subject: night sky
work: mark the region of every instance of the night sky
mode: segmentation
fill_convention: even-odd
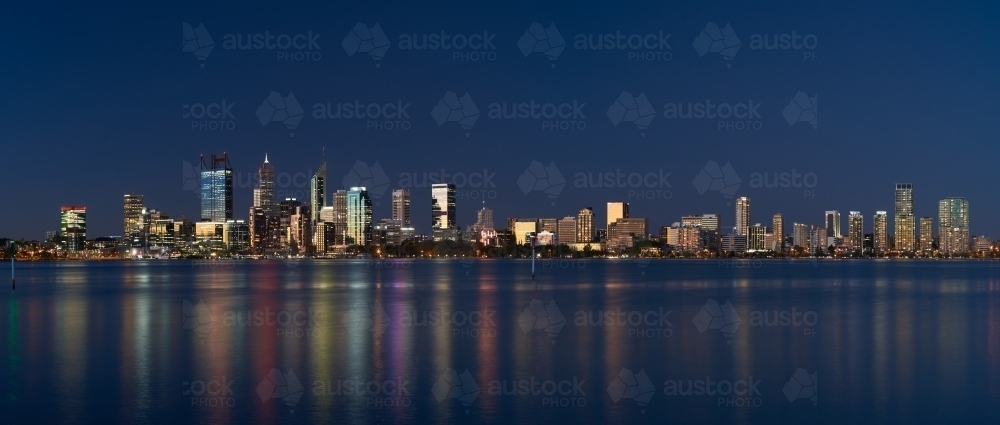
[[[376,220],[390,216],[391,192],[407,176],[435,172],[492,174],[493,188],[459,187],[458,219],[463,228],[473,222],[483,194],[500,228],[508,217],[563,217],[591,205],[603,224],[606,201],[630,201],[632,216],[648,217],[653,230],[686,214],[722,213],[724,227],[733,226],[733,202],[712,189],[701,194],[693,181],[708,161],[729,162],[741,180],[736,195],[752,199],[752,221],[769,224],[772,213],[783,212],[788,232],[793,221],[821,225],[824,210],[840,210],[845,230],[848,210],[862,211],[868,233],[875,210],[893,211],[894,183],[913,182],[916,216],[937,216],[937,200],[956,195],[969,199],[972,235],[1000,236],[994,159],[998,151],[998,4],[994,2],[715,2],[560,3],[467,1],[435,6],[401,2],[164,3],[103,6],[14,2],[6,4],[0,34],[3,52],[0,111],[4,156],[0,236],[39,239],[59,225],[59,205],[87,205],[90,237],[122,234],[122,194],[144,194],[147,206],[198,220],[198,198],[184,187],[185,161],[197,167],[198,155],[227,152],[236,173],[235,216],[245,220],[251,200],[251,177],[267,153],[279,176],[278,191],[306,193],[307,181],[289,178],[317,169],[325,146],[330,189],[344,188],[342,181],[358,161],[383,167],[389,183],[372,189]],[[453,60],[454,50],[401,50],[400,34],[441,34],[494,34],[486,61]],[[574,130],[543,129],[544,119],[491,119],[490,104],[577,102],[584,117]],[[719,129],[719,118],[667,119],[663,113],[667,103],[706,103],[759,103],[750,130]],[[407,104],[406,130],[367,129],[369,119],[317,119],[315,104]],[[637,50],[670,60],[630,61],[629,50],[580,50],[574,45],[578,34],[614,34],[669,34],[668,49]],[[225,49],[226,34],[313,34],[317,48],[288,49],[320,60],[277,60],[279,50]],[[577,173],[669,173],[669,187],[648,188],[657,199],[638,199],[625,188],[576,187]],[[272,91],[295,96],[305,114],[293,132],[277,121],[263,125],[255,113]],[[448,91],[471,97],[481,114],[468,131],[452,120],[438,125],[431,112]],[[350,55],[341,44],[358,22],[382,28],[391,45],[378,62],[363,50]],[[517,44],[533,22],[555,27],[567,45],[552,61],[542,51],[523,55]],[[708,23],[731,26],[741,45],[730,61],[712,50],[700,57],[694,43]],[[624,91],[647,98],[656,114],[644,131],[627,118],[616,125],[607,112]],[[516,183],[532,162],[554,164],[567,183],[561,191],[524,190]],[[752,173],[793,172],[815,175],[815,188],[751,188]],[[223,103],[232,106],[221,130],[192,129],[192,121],[217,121],[183,117],[197,104]],[[203,61],[183,49],[183,23],[205,27],[215,46]],[[794,33],[816,41],[815,48],[751,49],[753,37]],[[430,187],[412,187],[414,223],[419,233],[430,233]],[[800,91],[816,101],[816,128],[796,108],[786,109]],[[281,187],[283,172],[292,187]]]

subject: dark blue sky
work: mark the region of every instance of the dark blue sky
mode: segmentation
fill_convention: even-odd
[[[341,180],[358,161],[381,164],[390,182],[375,210],[376,219],[389,216],[389,191],[400,184],[400,173],[495,173],[487,197],[500,227],[507,216],[560,217],[592,205],[603,223],[605,202],[630,200],[634,216],[649,217],[654,229],[689,213],[720,212],[726,226],[732,226],[732,208],[718,191],[701,194],[692,182],[709,160],[731,164],[742,182],[736,196],[751,196],[754,222],[769,222],[773,212],[784,212],[787,222],[822,223],[823,210],[863,211],[868,232],[875,210],[892,210],[894,183],[913,182],[917,216],[937,216],[937,199],[961,195],[970,200],[972,233],[1000,237],[999,202],[993,194],[1000,179],[992,168],[998,133],[998,7],[996,3],[878,2],[699,2],[675,4],[657,2],[615,3],[460,2],[435,6],[404,2],[333,4],[210,2],[112,6],[8,4],[0,31],[3,52],[0,111],[5,162],[0,235],[37,239],[57,227],[60,204],[81,204],[89,207],[89,236],[120,235],[123,193],[143,193],[148,206],[197,219],[198,200],[183,188],[183,162],[197,163],[198,155],[227,152],[243,184],[267,153],[279,173],[306,173],[317,167],[325,146],[331,188],[342,188]],[[495,61],[452,61],[452,50],[400,50],[399,35],[494,33]],[[489,104],[531,102],[584,104],[585,130],[543,130],[543,119],[489,119]],[[367,120],[314,118],[314,105],[355,102],[408,103],[408,131],[367,130]],[[318,34],[319,61],[278,61],[277,50],[224,50],[225,34],[265,34]],[[669,34],[669,60],[641,62],[628,59],[629,50],[579,50],[573,47],[577,34]],[[665,104],[706,102],[758,104],[757,130],[719,130],[719,118],[667,119],[663,114]],[[624,189],[574,187],[574,175],[620,170],[624,173],[669,173],[669,187],[652,188],[661,199],[639,199]],[[278,121],[263,125],[254,114],[270,92],[293,93],[306,112],[293,135]],[[430,112],[446,92],[468,93],[482,114],[467,133],[455,121],[437,125]],[[367,53],[347,54],[341,43],[357,22],[381,26],[391,44],[378,66]],[[645,95],[656,114],[642,137],[633,122],[613,123],[606,112],[623,91]],[[523,56],[517,44],[532,22],[555,26],[568,45],[553,62],[540,52]],[[525,194],[516,182],[531,162],[554,163],[568,183],[553,200],[538,190]],[[701,57],[692,44],[709,22],[731,26],[742,45],[731,61],[712,51]],[[232,130],[193,130],[183,105],[219,103],[232,104]],[[815,188],[751,188],[752,173],[792,172],[815,174]],[[789,34],[814,35],[816,49],[751,50],[753,35]],[[203,24],[216,44],[204,62],[182,49],[182,23]],[[799,91],[816,98],[817,123],[787,121],[783,112]],[[429,188],[413,188],[414,222],[421,233],[429,229]],[[235,192],[236,218],[245,218],[252,190],[246,183]],[[459,223],[472,223],[479,200],[459,199]]]

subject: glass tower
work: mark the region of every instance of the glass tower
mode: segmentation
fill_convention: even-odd
[[[895,217],[894,225],[895,247],[896,251],[915,251],[915,220],[913,208],[913,185],[909,183],[897,183],[895,191]]]
[[[346,192],[347,240],[348,244],[360,245],[365,246],[371,242],[372,234],[372,203],[365,187],[352,187]]]
[[[206,163],[205,158],[201,157],[201,221],[222,222],[233,219],[233,171],[226,153],[221,156],[212,155],[210,162]]]

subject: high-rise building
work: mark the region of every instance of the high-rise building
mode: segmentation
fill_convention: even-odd
[[[808,251],[810,247],[809,240],[809,225],[802,223],[793,223],[793,229],[792,233],[793,239],[793,245],[807,250]]]
[[[833,210],[831,211],[825,211],[825,224],[827,233],[826,238],[842,238],[841,229],[841,218],[838,210]]]
[[[402,240],[401,235],[402,224],[400,220],[388,219],[381,219],[374,227],[373,234],[374,244],[381,246],[390,245],[395,246],[399,246]]]
[[[269,162],[266,153],[264,161],[258,171],[258,179],[256,186],[253,190],[253,207],[260,207],[264,208],[266,213],[273,214],[275,212],[273,208],[276,204],[275,199],[275,171],[273,166]]]
[[[539,224],[537,219],[533,218],[523,218],[515,220],[513,230],[516,245],[522,245],[530,241],[530,236],[539,232]]]
[[[338,190],[333,195],[332,203],[333,209],[333,221],[335,234],[329,244],[337,246],[343,246],[348,245],[347,238],[348,227],[347,210],[347,190]]]
[[[863,251],[863,247],[864,237],[863,238],[864,226],[863,215],[858,211],[849,211],[848,228],[848,235],[851,249],[859,251]]]
[[[583,243],[592,242],[594,239],[594,215],[592,207],[586,207],[578,211],[576,223],[577,227],[576,232],[576,242]]]
[[[223,229],[222,241],[229,250],[233,252],[245,252],[250,247],[249,234],[249,227],[247,223],[242,220],[229,220],[225,222]]]
[[[60,224],[61,242],[62,248],[69,252],[75,252],[84,250],[86,242],[87,215],[85,206],[61,206],[61,226]]]
[[[909,183],[897,183],[895,191],[895,208],[894,225],[895,251],[915,251],[915,220],[913,206],[913,185]]]
[[[773,214],[772,221],[773,245],[771,249],[777,252],[783,252],[785,249],[785,243],[783,217],[781,213]]]
[[[320,166],[310,179],[310,216],[313,224],[317,223],[320,218],[320,210],[327,205],[326,194],[325,187],[327,170],[325,159]]]
[[[746,197],[741,197],[736,200],[735,211],[736,222],[735,227],[735,235],[747,236],[750,224],[750,200]]]
[[[823,227],[816,226],[811,230],[810,245],[810,253],[822,252],[826,252],[828,247],[827,242],[828,238],[826,235],[827,230]]]
[[[700,221],[700,226],[703,230],[710,231],[719,232],[721,228],[721,216],[718,214],[702,214]]]
[[[287,198],[278,204],[279,229],[278,232],[280,243],[280,248],[288,251],[291,247],[290,245],[292,230],[292,224],[291,217],[293,214],[297,214],[298,209],[302,207],[302,203],[294,198]]]
[[[400,221],[403,227],[412,227],[410,211],[411,205],[411,196],[408,189],[397,189],[392,192],[392,219]]]
[[[888,225],[887,220],[887,211],[876,211],[873,221],[873,248],[876,253],[882,254],[888,251],[890,248],[887,229]]]
[[[233,170],[227,156],[225,153],[221,156],[212,155],[209,163],[205,162],[203,155],[200,160],[201,164],[200,176],[201,180],[201,221],[224,222],[233,218]]]
[[[769,249],[766,244],[767,227],[759,223],[757,223],[749,228],[747,238],[747,251],[762,251]]]
[[[365,187],[352,187],[346,192],[347,214],[347,240],[348,244],[361,245],[367,245],[371,243],[373,227],[372,218],[372,204]]]
[[[606,220],[607,238],[610,239],[614,237],[613,233],[611,230],[611,225],[621,218],[629,218],[629,204],[626,202],[609,202],[607,205],[607,215]]]
[[[566,216],[558,221],[556,234],[558,242],[561,244],[566,244],[577,243],[576,235],[577,231],[577,220],[575,216]]]
[[[957,197],[943,199],[939,201],[939,243],[941,252],[947,254],[961,254],[969,252],[970,241],[969,218],[969,204],[966,199]]]
[[[141,246],[144,244],[143,219],[144,208],[142,195],[130,194],[124,195],[124,211],[123,240],[127,246]]]
[[[457,240],[458,228],[456,220],[456,188],[454,184],[446,183],[432,184],[431,194],[432,194],[431,204],[432,208],[432,236],[435,241],[446,240]]]
[[[288,239],[287,241],[289,249],[292,254],[302,254],[309,253],[313,241],[311,210],[309,205],[300,205],[294,207],[290,212],[289,216]]]
[[[630,217],[628,218],[619,218],[611,226],[609,230],[609,239],[608,246],[613,249],[624,249],[633,247],[636,241],[648,239],[648,218],[640,218]]]
[[[540,218],[539,221],[540,232],[550,232],[554,234],[557,232],[558,226],[558,219],[554,218]]]
[[[928,252],[933,250],[933,219],[930,217],[921,217],[920,222],[920,227],[919,242],[920,250]]]

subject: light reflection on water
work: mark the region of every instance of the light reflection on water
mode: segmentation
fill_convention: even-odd
[[[540,267],[533,283],[528,261],[478,260],[471,262],[421,260],[380,264],[367,261],[231,262],[209,266],[182,261],[103,263],[20,263],[18,291],[4,293],[0,326],[4,333],[4,415],[15,423],[276,423],[280,422],[395,423],[535,423],[561,421],[576,423],[881,423],[997,422],[1000,393],[1000,269],[989,262],[804,262],[764,261],[752,268],[732,269],[713,261],[653,261],[641,267],[630,261],[585,260],[566,267]],[[759,407],[735,407],[719,396],[667,396],[663,390],[665,380],[738,380],[752,377],[760,382]],[[559,396],[490,394],[493,382],[582,380],[585,395],[568,407]],[[638,337],[649,325],[581,324],[577,317],[612,312],[653,311],[669,310],[669,333]],[[700,332],[693,320],[709,299],[732,302],[742,321],[730,338],[715,328]],[[567,323],[556,333],[521,328],[518,319],[533,299],[556,304]],[[646,407],[627,395],[616,402],[608,386],[625,370],[646,372],[656,390]],[[471,373],[481,390],[468,406],[457,400],[464,388],[440,400],[431,390],[448,370]],[[818,374],[818,401],[788,400],[781,389],[799,367]],[[752,313],[788,311],[815,311],[817,326],[753,326]],[[404,323],[404,318],[456,313],[493,312],[494,325]],[[184,300],[207,305],[213,325],[205,337],[185,328]],[[274,369],[302,386],[298,399],[260,383]],[[233,383],[209,388],[204,393],[191,394],[195,381]],[[364,318],[387,326],[357,326],[357,311],[375,312]],[[315,322],[278,324],[300,312]],[[383,383],[406,387],[406,393],[383,394]],[[345,393],[354,381],[361,383],[361,394]],[[231,319],[248,316],[266,319],[257,323]]]

